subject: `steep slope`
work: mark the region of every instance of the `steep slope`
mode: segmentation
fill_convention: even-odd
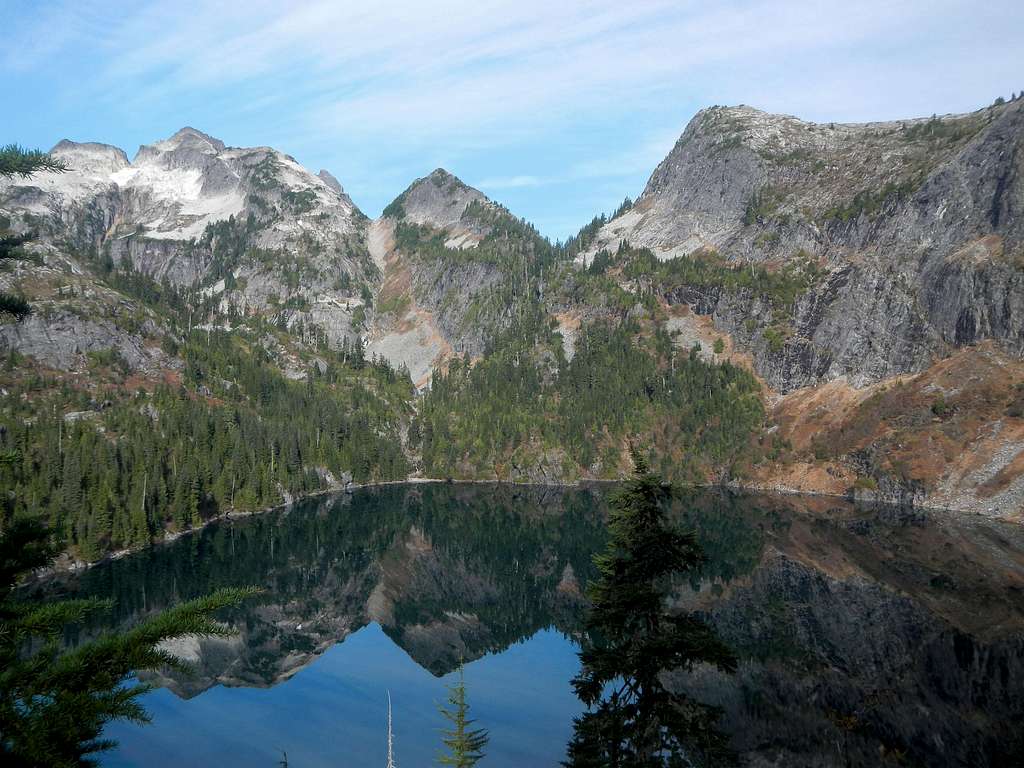
[[[194,527],[225,512],[266,508],[314,491],[356,482],[404,478],[410,470],[402,448],[412,387],[385,364],[365,360],[355,321],[379,277],[365,246],[366,221],[331,177],[315,176],[275,149],[235,150],[190,128],[140,151],[132,162],[112,146],[61,142],[53,151],[72,168],[67,174],[41,174],[0,183],[0,228],[39,234],[26,248],[41,258],[0,274],[0,283],[30,300],[34,312],[22,323],[1,322],[0,441],[8,460],[0,470],[0,523],[24,513],[40,517],[58,530],[73,555],[86,561]]]
[[[533,228],[446,171],[439,169],[416,181],[385,209],[382,217],[371,225],[369,235],[370,251],[384,275],[368,337],[368,352],[386,357],[395,367],[405,365],[418,387],[426,386],[435,370],[442,367],[453,355],[479,357],[491,341],[536,297],[544,266],[554,261],[555,251]]]
[[[713,252],[727,263],[755,262],[773,269],[810,259],[823,270],[808,289],[795,299],[790,318],[778,319],[751,291],[731,290],[723,285],[679,286],[669,300],[689,303],[753,352],[758,372],[776,389],[785,391],[845,376],[856,386],[925,368],[960,345],[992,337],[1013,354],[1024,350],[1024,276],[1019,265],[1024,255],[1024,102],[1019,100],[966,115],[861,125],[813,124],[744,107],[707,109],[694,118],[633,207],[605,225],[580,261],[588,265],[602,248],[617,249],[622,241],[650,249],[661,260],[690,259]]]
[[[1022,414],[1018,402],[1024,371],[1019,361],[1024,331],[1024,101],[1018,100],[966,115],[861,125],[817,125],[744,107],[706,109],[695,117],[635,204],[603,225],[578,259],[582,275],[596,274],[630,292],[654,295],[697,340],[724,336],[723,350],[740,351],[767,385],[778,430],[769,439],[771,460],[760,463],[743,483],[783,489],[858,495],[903,503],[937,504],[1004,516],[1017,516],[1024,505],[1020,476]]]
[[[553,244],[497,203],[440,168],[413,183],[372,223],[361,214],[329,171],[311,173],[274,148],[236,149],[191,128],[140,149],[132,161],[117,147],[63,141],[52,150],[72,171],[0,182],[0,227],[38,232],[43,265],[23,264],[0,274],[0,289],[23,292],[37,309],[23,324],[0,324],[7,439],[34,434],[18,476],[4,481],[20,493],[47,467],[33,507],[61,518],[66,457],[37,441],[74,423],[78,440],[90,426],[121,436],[121,417],[148,433],[135,416],[170,406],[177,392],[196,405],[193,416],[273,442],[265,453],[246,453],[253,474],[244,509],[342,481],[415,475],[547,482],[619,477],[629,469],[628,442],[649,445],[653,465],[672,479],[873,497],[902,503],[937,504],[1014,518],[1024,507],[1024,363],[1024,98],[963,115],[860,125],[814,124],[745,107],[715,107],[698,113],[635,202],[593,222],[567,243]],[[130,530],[74,533],[91,553],[180,527],[235,503],[235,475],[206,471],[201,503],[174,489],[148,490],[157,472],[177,483],[177,453],[202,430],[190,423],[167,445],[120,464],[133,470],[117,483],[118,515],[129,515],[129,499],[156,492],[152,506],[176,499],[173,520],[148,507]],[[321,441],[324,413],[330,413],[330,447]],[[39,408],[53,414],[32,433]],[[82,508],[103,508],[101,493]],[[200,440],[197,450],[224,457]]]

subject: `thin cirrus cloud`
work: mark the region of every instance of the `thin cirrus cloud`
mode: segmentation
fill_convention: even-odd
[[[413,179],[441,165],[490,192],[553,236],[562,238],[597,212],[616,206],[625,194],[635,195],[697,109],[715,103],[743,103],[821,121],[882,119],[972,109],[1020,87],[1020,53],[1011,29],[1024,27],[1024,8],[1009,0],[981,4],[957,0],[860,1],[730,0],[718,3],[658,0],[629,3],[613,0],[553,3],[537,0],[439,0],[435,2],[278,2],[216,3],[182,0],[139,4],[122,0],[78,0],[74,2],[10,3],[0,35],[0,67],[18,95],[32,96],[34,108],[4,116],[10,139],[40,147],[64,137],[106,141],[130,148],[168,135],[183,124],[193,124],[233,144],[272,144],[313,168],[330,167],[364,210],[373,215]]]
[[[502,177],[495,177],[481,180],[473,184],[482,191],[527,188],[543,186],[555,181],[551,179],[528,175],[518,175],[520,176]]]

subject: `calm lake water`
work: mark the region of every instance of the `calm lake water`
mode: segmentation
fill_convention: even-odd
[[[124,626],[175,602],[227,585],[259,585],[266,595],[222,617],[238,632],[231,638],[182,641],[175,650],[193,663],[192,675],[147,676],[158,687],[142,700],[154,719],[147,727],[117,724],[106,733],[121,745],[102,759],[108,766],[276,766],[284,750],[292,767],[385,765],[386,695],[391,692],[398,765],[408,768],[433,764],[442,723],[436,709],[462,660],[473,714],[492,736],[483,766],[557,766],[580,708],[568,683],[578,669],[575,646],[593,554],[604,545],[605,489],[549,489],[457,484],[391,486],[299,503],[292,509],[210,526],[199,534],[92,569],[57,591],[114,597],[113,626]],[[701,573],[677,585],[677,605],[703,614],[743,659],[734,676],[703,669],[672,676],[673,683],[723,710],[722,724],[744,764],[761,766],[1024,765],[1024,538],[1021,526],[945,514],[859,508],[834,500],[707,493],[694,494],[679,502],[679,523],[696,529],[709,558]]]

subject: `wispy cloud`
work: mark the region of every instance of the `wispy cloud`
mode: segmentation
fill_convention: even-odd
[[[539,187],[551,183],[551,180],[541,177],[529,175],[517,175],[519,176],[501,177],[495,177],[482,180],[475,183],[474,186],[484,191]]]

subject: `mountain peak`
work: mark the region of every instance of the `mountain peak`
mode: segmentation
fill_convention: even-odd
[[[341,184],[334,175],[325,169],[321,169],[317,175],[325,184],[339,195],[344,195],[345,193]]]
[[[49,154],[58,159],[64,160],[72,171],[102,173],[111,173],[121,170],[130,164],[124,151],[117,147],[107,144],[91,142],[79,142],[63,139],[50,150]]]
[[[489,203],[489,199],[481,192],[467,185],[455,176],[443,168],[437,168],[427,176],[417,179],[390,205],[385,209],[384,216],[391,218],[403,218],[412,223],[428,225],[440,229],[448,228],[459,223],[467,207],[474,201]]]
[[[456,176],[445,169],[440,167],[435,169],[425,178],[435,183],[448,183],[455,182],[461,184],[462,182]]]
[[[204,165],[226,148],[223,142],[196,129],[185,126],[168,138],[151,144],[141,146],[132,162],[135,164],[157,160],[162,164],[170,163],[175,166],[186,165]]]
[[[165,144],[170,148],[186,147],[200,149],[207,147],[215,152],[219,152],[225,150],[225,145],[222,141],[194,128],[187,126],[177,131],[174,135],[160,144]]]

